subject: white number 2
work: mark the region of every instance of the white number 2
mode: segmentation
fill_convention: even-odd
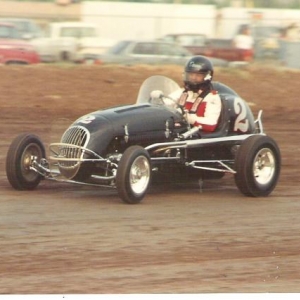
[[[243,100],[242,99],[237,97],[234,101],[234,110],[237,117],[234,124],[234,129],[232,130],[236,131],[247,132],[249,128],[249,120],[245,117],[247,117],[247,111],[246,106]]]

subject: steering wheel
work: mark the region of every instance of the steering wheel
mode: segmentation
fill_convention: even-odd
[[[174,99],[168,96],[165,96],[162,91],[158,90],[155,90],[151,92],[150,99],[153,99],[149,101],[153,102],[154,99],[158,101],[162,104],[166,106],[174,106],[174,108],[176,108],[178,112],[182,114],[184,116],[186,112],[185,111],[184,106],[180,105],[177,100]]]
[[[161,100],[164,105],[169,106],[171,101],[173,106],[174,104],[174,108],[184,116],[186,112],[185,111],[184,106],[179,104],[178,101],[173,99],[173,98],[166,96],[164,96],[160,97]]]

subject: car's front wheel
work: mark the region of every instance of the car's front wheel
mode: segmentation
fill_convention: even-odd
[[[139,146],[130,146],[123,154],[119,163],[116,178],[116,185],[118,193],[120,197],[125,203],[134,204],[138,203],[142,200],[146,193],[151,181],[151,163],[149,155],[147,151],[143,148]]]
[[[254,197],[267,196],[272,192],[276,185],[279,177],[281,165],[281,160],[280,151],[275,141],[271,138],[267,136],[255,135],[246,139],[240,147],[235,160],[235,171],[236,169],[235,180],[236,184],[239,189],[244,195]]]
[[[36,156],[38,161],[43,158],[45,158],[45,149],[42,143],[38,137],[32,134],[28,133],[24,133],[16,137],[11,144],[8,151],[6,161],[6,172],[7,178],[10,183],[12,187],[18,190],[31,190],[37,187],[41,180],[42,176],[30,168],[32,163],[32,158]]]

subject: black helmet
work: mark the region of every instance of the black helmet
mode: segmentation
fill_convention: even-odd
[[[197,92],[201,89],[207,89],[210,85],[213,75],[214,72],[212,63],[209,59],[203,56],[194,56],[186,63],[184,71],[184,78],[185,88],[192,91]],[[190,81],[189,74],[190,73],[197,73],[206,75],[203,80],[204,81],[198,82],[194,82]]]

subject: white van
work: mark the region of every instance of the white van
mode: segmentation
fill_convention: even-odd
[[[42,60],[47,62],[56,61],[70,61],[79,62],[83,60],[86,55],[97,55],[103,53],[108,48],[112,46],[115,42],[112,40],[101,38],[98,32],[97,25],[91,23],[79,22],[56,22],[49,25],[48,31],[45,37],[32,40],[32,43],[39,53]]]

